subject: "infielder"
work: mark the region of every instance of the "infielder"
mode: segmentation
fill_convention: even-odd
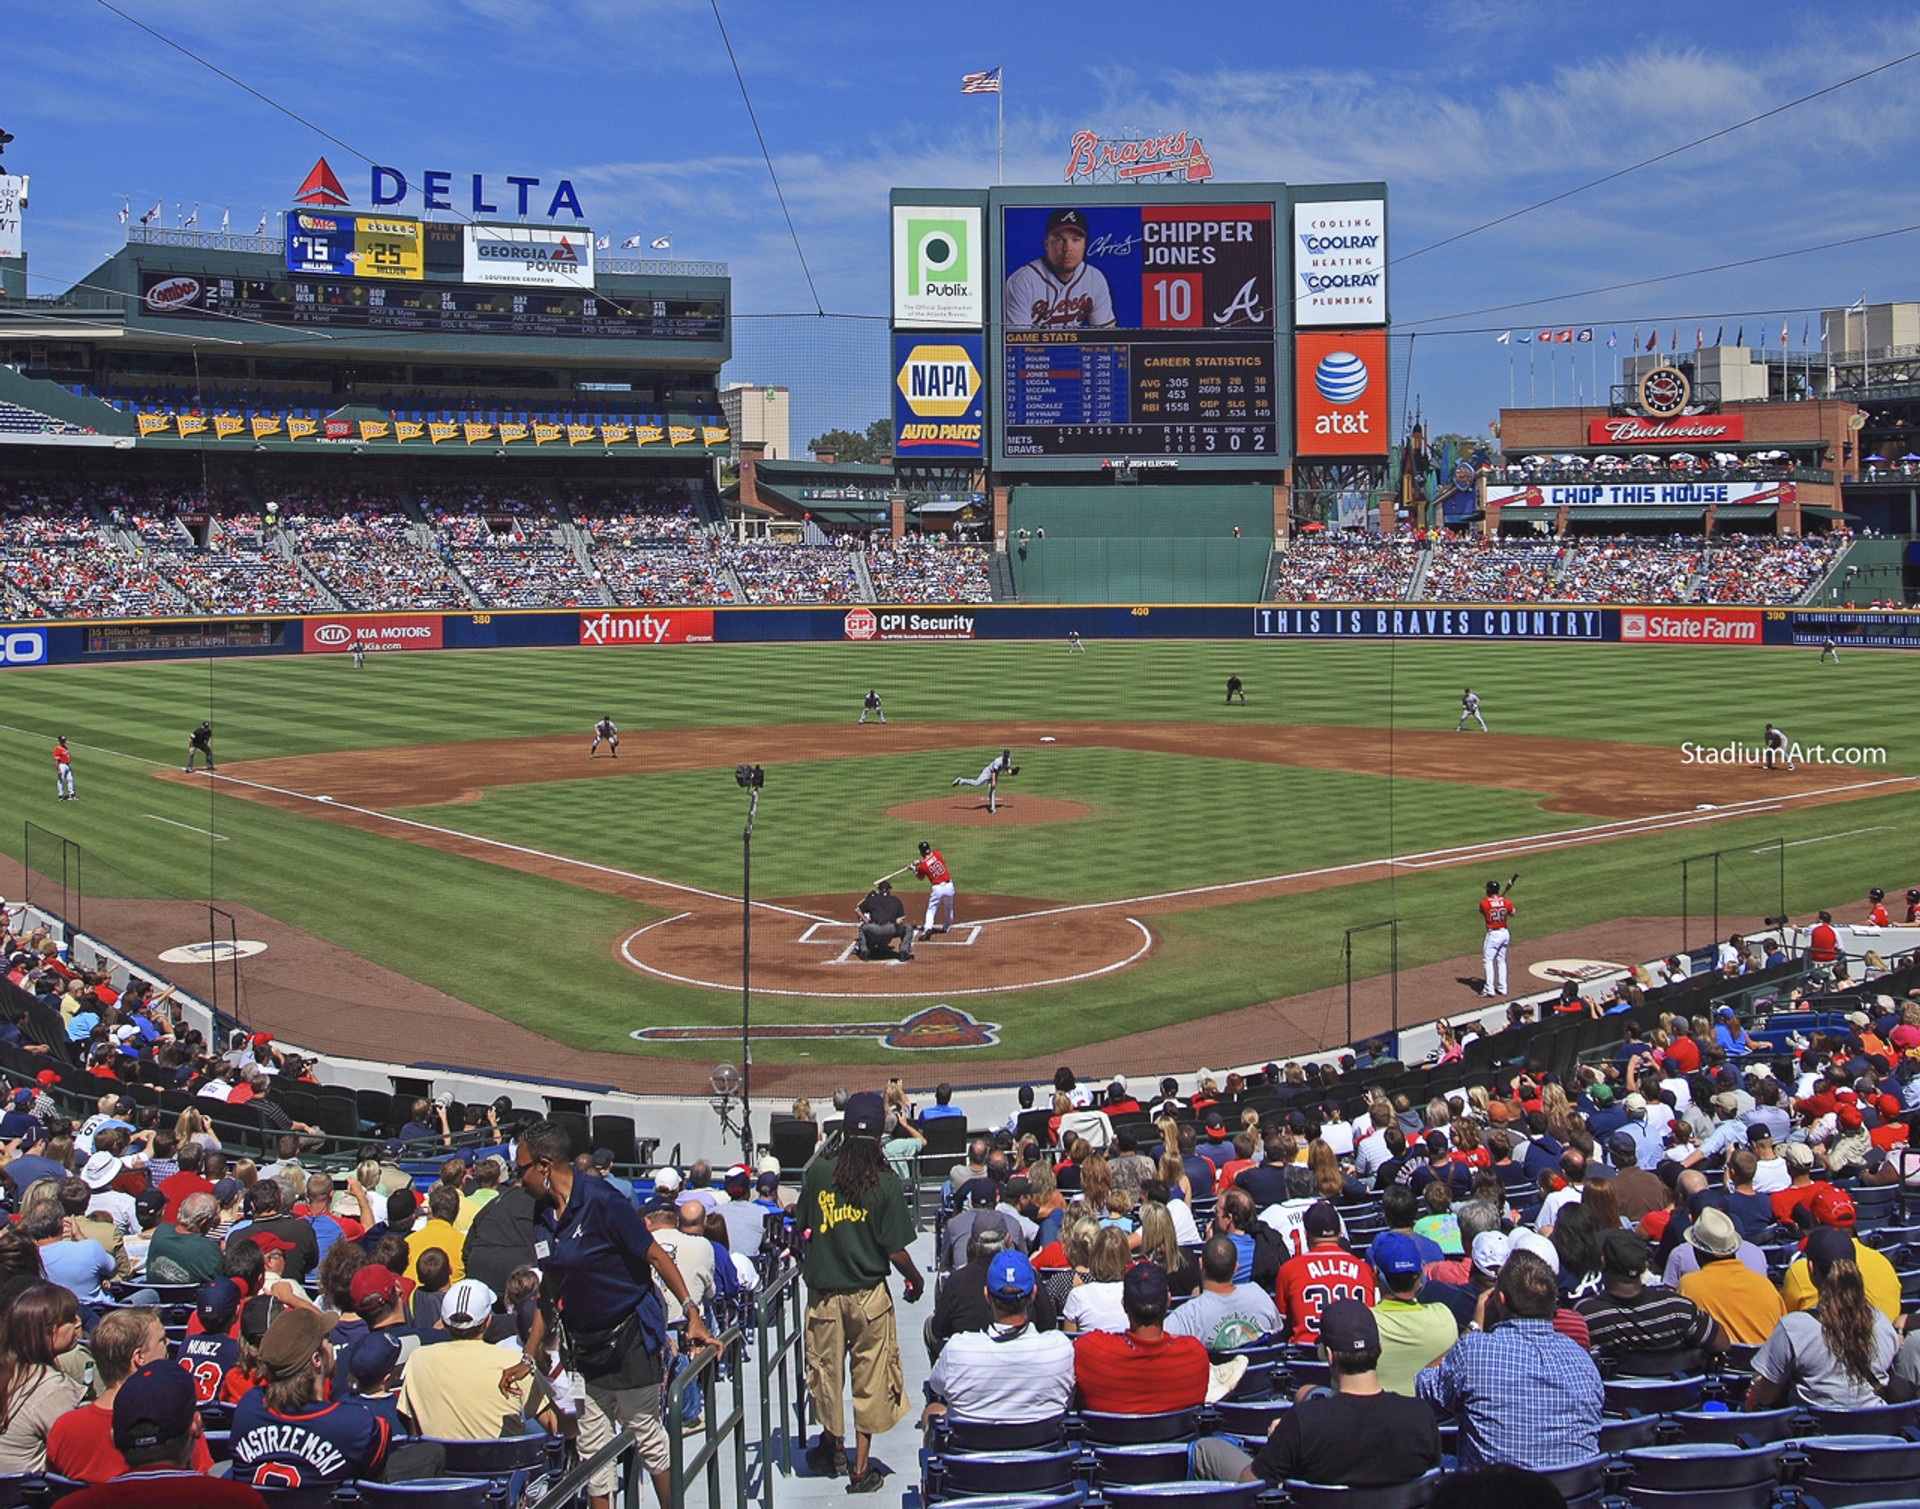
[[[1774,770],[1777,756],[1790,774],[1795,769],[1790,750],[1790,742],[1784,732],[1768,722],[1765,726],[1763,764],[1765,769]]]
[[[913,873],[929,882],[930,888],[921,936],[930,936],[937,930],[943,934],[950,932],[953,920],[955,889],[950,873],[941,855],[927,841],[921,840],[917,846],[921,857],[912,867]]]
[[[212,732],[210,721],[204,721],[189,735],[189,752],[187,764],[183,768],[186,773],[193,772],[196,755],[203,756],[206,762],[206,768],[211,773],[215,769],[210,748],[210,743]]]
[[[1483,732],[1490,732],[1480,712],[1481,699],[1468,688],[1464,688],[1461,702],[1462,712],[1456,727],[1456,732],[1463,730],[1469,718],[1477,722]]]
[[[869,714],[875,715],[881,724],[885,724],[887,720],[882,707],[882,699],[876,689],[870,689],[866,695],[858,722],[862,724],[866,723]]]
[[[1496,998],[1508,994],[1508,952],[1510,941],[1509,923],[1517,909],[1503,892],[1498,881],[1488,881],[1485,887],[1486,894],[1479,904],[1485,927],[1483,946],[1483,997]]]
[[[59,800],[75,800],[75,792],[68,748],[64,735],[59,735],[53,750],[56,775],[56,793]]]
[[[1227,678],[1225,703],[1231,706],[1237,696],[1241,704],[1245,705],[1244,685],[1241,678],[1236,675],[1231,675]]]
[[[364,642],[356,636],[352,648],[352,664],[356,670],[364,667],[366,652]]]
[[[593,727],[593,739],[589,753],[589,759],[595,758],[599,747],[603,741],[609,746],[610,758],[617,759],[619,739],[618,731],[610,717],[603,716]]]
[[[1045,223],[1043,255],[1014,270],[1005,280],[1002,311],[1007,329],[1112,328],[1116,323],[1111,293],[1103,273],[1086,262],[1087,224],[1084,212],[1077,208],[1051,211]]]

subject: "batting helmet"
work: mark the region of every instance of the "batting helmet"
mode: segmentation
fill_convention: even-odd
[[[1876,903],[1884,899],[1884,890],[1878,887],[1874,887],[1869,889],[1868,898]]]
[[[1492,896],[1497,896],[1500,891],[1500,882],[1493,880],[1487,882],[1485,887],[1487,895]]]
[[[1911,902],[1920,901],[1920,889],[1909,889],[1906,894],[1906,899]]]
[[[931,851],[931,844],[924,840],[919,842],[918,847],[919,852],[924,855]]]

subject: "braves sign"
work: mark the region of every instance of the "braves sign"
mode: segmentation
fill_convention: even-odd
[[[1589,421],[1589,444],[1610,446],[1655,445],[1676,442],[1740,442],[1744,437],[1744,420],[1742,416],[1715,415],[1672,419],[1618,418],[1593,419]]]
[[[1164,136],[1127,139],[1108,139],[1085,130],[1074,133],[1064,179],[1068,183],[1083,179],[1092,180],[1108,175],[1117,182],[1169,179],[1187,182],[1203,182],[1213,178],[1213,169],[1199,137],[1181,131]]]
[[[302,623],[302,650],[309,653],[349,653],[357,646],[371,652],[444,648],[441,615],[418,615],[371,615],[335,618],[308,618]]]
[[[578,643],[582,645],[646,645],[714,642],[714,618],[711,608],[655,612],[607,612],[579,616]]]

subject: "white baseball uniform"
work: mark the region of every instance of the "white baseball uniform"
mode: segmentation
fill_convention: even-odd
[[[1041,257],[1035,259],[1010,273],[1004,286],[1003,319],[1007,329],[1108,328],[1116,324],[1110,289],[1102,271],[1085,261],[1063,283]]]
[[[1462,731],[1470,717],[1478,723],[1482,731],[1489,731],[1480,712],[1480,697],[1470,692],[1464,693],[1461,704],[1463,710],[1455,731]]]

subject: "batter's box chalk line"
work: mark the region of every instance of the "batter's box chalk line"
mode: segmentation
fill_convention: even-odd
[[[816,922],[810,924],[796,941],[801,945],[840,948],[850,952],[852,946],[845,936],[830,936],[857,933],[858,923]],[[933,936],[917,933],[914,945],[916,950],[924,946],[960,947],[973,946],[984,930],[983,924],[956,924],[950,934]]]

